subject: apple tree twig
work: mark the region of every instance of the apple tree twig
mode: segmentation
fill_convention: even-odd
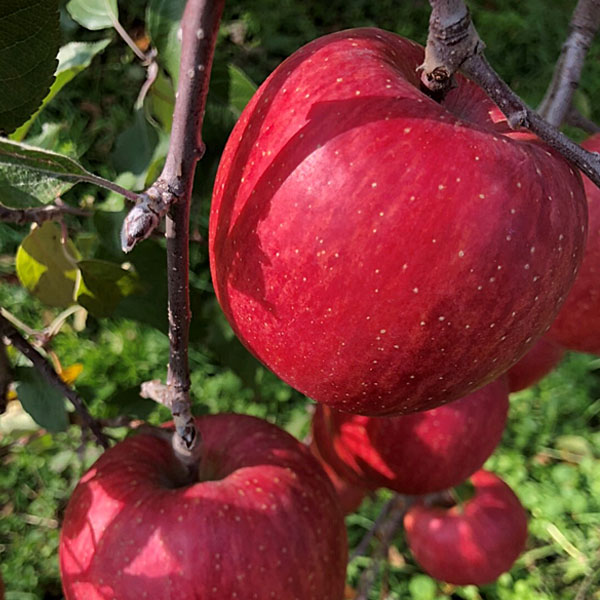
[[[564,123],[579,128],[591,135],[600,132],[600,127],[596,123],[582,115],[572,104],[565,117]]]
[[[452,75],[459,69],[471,79],[479,84],[505,115],[511,128],[526,127],[559,152],[589,177],[600,188],[600,155],[594,152],[588,152],[573,142],[526,105],[499,76],[489,64],[483,54],[484,46],[471,22],[469,14],[463,0],[429,0],[432,7],[429,32],[421,77],[422,84],[437,95],[450,88],[452,81]]]
[[[99,424],[90,414],[83,400],[76,391],[63,381],[51,365],[20,333],[4,316],[0,313],[0,340],[4,338],[25,356],[29,359],[50,385],[54,387],[71,402],[84,423],[92,432],[98,444],[105,449],[109,447],[109,443]]]
[[[130,251],[137,242],[147,238],[166,213],[167,260],[169,301],[168,306],[170,353],[166,387],[156,383],[145,387],[142,393],[168,406],[173,414],[176,433],[173,437],[173,445],[176,455],[184,463],[192,466],[200,448],[200,441],[191,412],[188,346],[190,318],[189,283],[189,214],[195,168],[204,151],[201,132],[217,33],[225,0],[188,0],[182,18],[182,49],[179,80],[174,112],[170,144],[164,168],[156,182],[143,194],[141,200],[126,217],[122,231],[122,243],[124,251]]]
[[[556,65],[551,83],[538,109],[539,114],[547,121],[556,127],[560,127],[570,109],[574,92],[578,86],[586,55],[592,42],[600,26],[600,2],[596,0],[579,0],[572,17],[570,24],[568,37],[563,45],[559,59]]]
[[[54,204],[31,208],[19,209],[7,207],[0,203],[0,222],[6,222],[20,225],[28,223],[33,223],[40,224],[46,221],[60,219],[63,215],[68,214],[80,216],[90,216],[89,211],[69,206],[61,202],[58,198]]]

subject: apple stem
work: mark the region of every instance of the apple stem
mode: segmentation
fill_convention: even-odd
[[[579,0],[575,9],[570,23],[568,36],[563,45],[559,59],[556,65],[551,83],[538,109],[539,114],[551,124],[558,127],[564,122],[571,107],[573,95],[578,85],[586,56],[592,42],[600,26],[600,3],[596,0]]]
[[[170,143],[165,165],[157,181],[142,195],[140,200],[125,219],[122,232],[123,251],[130,251],[138,241],[147,239],[166,214],[167,263],[168,271],[168,309],[170,352],[166,386],[146,386],[143,394],[170,407],[174,421],[173,446],[176,456],[191,469],[200,451],[200,440],[191,411],[188,353],[189,329],[191,316],[189,294],[189,217],[195,167],[205,151],[201,133],[215,46],[224,0],[188,0],[181,20],[182,52]]]
[[[430,26],[421,79],[423,85],[434,92],[448,88],[451,84],[451,76],[460,68],[463,73],[483,88],[504,114],[511,128],[515,129],[522,127],[529,129],[589,177],[596,186],[600,187],[600,154],[587,151],[575,143],[526,105],[520,97],[514,93],[489,64],[483,54],[484,46],[471,22],[470,17],[463,0],[430,0],[432,11]]]
[[[90,414],[83,400],[74,389],[64,382],[48,360],[22,336],[20,332],[0,313],[0,344],[3,338],[31,361],[36,369],[47,381],[51,385],[70,401],[86,426],[90,429],[99,445],[105,449],[109,447],[109,442],[100,425]]]

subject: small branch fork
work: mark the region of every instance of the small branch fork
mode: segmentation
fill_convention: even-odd
[[[526,105],[509,87],[488,63],[483,54],[484,45],[473,26],[467,9],[463,0],[429,0],[432,8],[425,58],[422,68],[421,80],[424,86],[435,95],[443,94],[452,84],[452,76],[458,69],[482,87],[504,113],[511,128],[526,127],[559,152],[590,178],[600,188],[600,154],[582,149]],[[594,9],[598,10],[598,0],[594,0]]]
[[[188,346],[190,318],[189,285],[189,214],[195,168],[204,151],[201,132],[214,51],[224,0],[188,0],[182,19],[182,49],[179,80],[169,149],[163,170],[157,181],[142,195],[141,200],[126,217],[122,231],[123,251],[129,251],[140,241],[147,238],[166,214],[166,225],[169,302],[168,306],[170,354],[166,386],[157,381],[144,384],[142,394],[170,407],[173,416],[176,433],[173,437],[174,450],[179,459],[191,468],[200,452],[200,441],[191,412]]]
[[[4,316],[0,313],[0,344],[5,339],[31,361],[35,367],[47,381],[72,403],[83,422],[93,433],[98,444],[105,449],[109,447],[109,442],[98,422],[90,415],[84,402],[76,392],[62,380],[52,366],[19,332]]]

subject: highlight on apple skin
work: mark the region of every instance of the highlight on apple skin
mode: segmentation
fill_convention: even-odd
[[[552,322],[574,281],[583,253],[588,213],[580,176],[560,155],[527,131],[511,131],[500,112],[480,88],[459,74],[455,87],[440,104],[421,92],[417,67],[424,61],[421,45],[380,29],[368,28],[338,32],[313,41],[290,56],[262,84],[242,114],[226,145],[215,180],[209,227],[209,248],[212,278],[218,300],[233,329],[249,350],[287,383],[317,401],[348,412],[372,415],[400,414],[433,408],[464,396],[499,377],[530,349]]]
[[[525,548],[527,536],[527,515],[517,496],[505,482],[493,473],[481,469],[471,479],[474,489],[474,496],[464,502],[462,506],[456,505],[451,508],[418,504],[411,506],[405,514],[404,521],[407,543],[417,563],[433,578],[457,585],[484,585],[492,582],[509,569]]]
[[[459,484],[480,468],[492,453],[500,441],[505,427],[508,411],[508,387],[505,377],[501,378],[462,399],[431,410],[397,417],[370,417],[345,413],[319,405],[313,415],[312,428],[313,439],[322,457],[342,478],[357,485],[373,489],[384,487],[403,494],[418,495],[441,491]]]
[[[139,434],[122,441],[104,453],[79,482],[66,508],[59,549],[61,577],[66,600],[139,600],[143,598],[184,600],[236,598],[243,600],[274,597],[281,600],[343,600],[348,549],[344,521],[334,489],[323,469],[305,446],[283,430],[260,419],[244,415],[224,414],[197,418],[197,426],[203,442],[197,482],[182,483],[181,465],[175,458],[169,442],[153,435]]]

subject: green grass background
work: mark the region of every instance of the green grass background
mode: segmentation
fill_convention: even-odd
[[[513,486],[530,514],[530,536],[527,549],[511,571],[490,586],[457,588],[433,581],[414,564],[400,534],[388,561],[381,566],[370,598],[430,600],[449,598],[515,600],[600,600],[600,361],[593,356],[569,354],[558,369],[537,386],[512,396],[509,421],[502,443],[487,464]],[[73,485],[99,453],[74,426],[61,433],[5,434],[0,437],[0,568],[7,585],[7,600],[62,599],[58,574],[57,549],[60,520]],[[290,0],[234,0],[227,2],[214,64],[234,63],[259,84],[278,63],[303,44],[325,33],[355,26],[380,26],[424,43],[430,6],[425,0],[331,0],[327,2]],[[192,245],[194,316],[190,356],[196,412],[242,411],[270,419],[302,438],[310,422],[305,398],[282,383],[243,351],[220,315],[210,286],[205,242]],[[31,130],[32,139],[51,125],[58,127],[60,140],[76,150],[85,167],[110,179],[127,178],[136,167],[144,175],[150,161],[133,166],[127,157],[140,155],[136,133],[133,106],[145,73],[124,44],[116,36],[110,46],[51,103]],[[131,416],[160,423],[169,414],[137,396],[139,382],[164,376],[169,344],[163,331],[123,316],[99,319],[89,316],[82,331],[70,319],[52,344],[63,365],[81,362],[84,370],[75,385],[99,417]],[[468,2],[476,25],[487,46],[487,58],[506,80],[531,106],[539,103],[552,74],[575,2],[559,0],[480,0]],[[96,207],[95,217],[67,219],[70,235],[87,256],[119,259],[116,234],[123,214],[119,199],[85,186],[77,186],[64,197],[68,202]],[[0,225],[0,304],[31,326],[41,329],[57,314],[28,294],[14,279],[14,253],[27,228]],[[205,241],[211,177],[231,122],[210,109],[205,127],[209,151],[196,183],[192,225]],[[600,44],[593,43],[576,101],[584,114],[600,123]],[[351,546],[356,545],[371,526],[387,496],[383,491],[347,519]],[[145,1],[120,2],[121,21],[130,32],[143,33]],[[102,39],[108,32],[89,32],[79,26],[62,10],[63,41]],[[349,564],[348,583],[353,587],[372,559],[363,556]],[[161,243],[145,242],[148,255],[163,257]],[[583,132],[568,130],[578,140]]]

